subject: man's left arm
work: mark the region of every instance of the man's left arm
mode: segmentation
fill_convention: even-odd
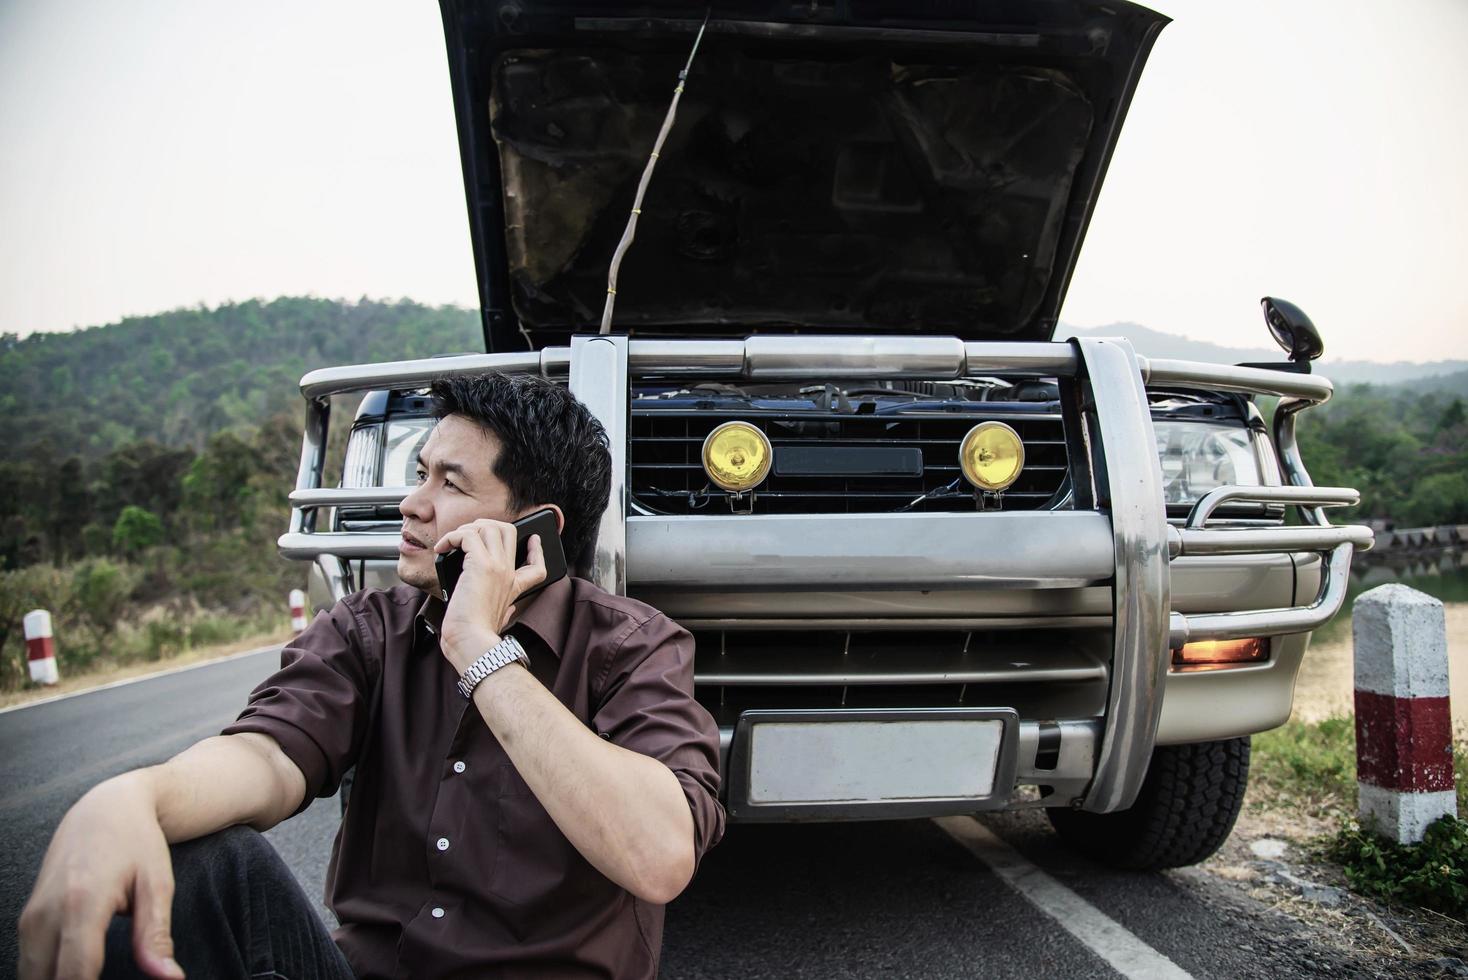
[[[474,690],[474,703],[524,780],[568,840],[601,873],[636,896],[662,905],[679,895],[691,879],[696,865],[694,823],[689,803],[677,778],[664,763],[598,737],[522,666],[516,665],[496,671]]]
[[[525,782],[572,845],[606,877],[645,901],[663,904],[678,896],[691,879],[700,853],[716,840],[722,826],[717,801],[717,740],[700,739],[700,720],[712,722],[692,698],[692,641],[688,634],[659,614],[623,641],[622,671],[609,679],[598,719],[607,738],[598,737],[522,666],[516,663],[493,672],[474,688],[473,702]],[[444,652],[459,674],[500,637],[485,630],[485,610],[506,609],[504,619],[489,612],[489,622],[502,622],[514,612],[507,599],[543,576],[538,540],[531,539],[529,566],[513,570],[513,527],[478,521],[447,536],[439,548],[458,546],[466,551],[466,577],[473,569],[475,591],[486,600],[471,607],[452,602],[445,621]],[[681,758],[695,760],[704,781],[672,771]],[[653,746],[666,762],[617,743]],[[465,625],[448,628],[461,607]],[[692,743],[679,745],[680,732]],[[466,584],[462,577],[455,598]]]

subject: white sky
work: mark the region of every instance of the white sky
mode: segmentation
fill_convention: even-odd
[[[477,304],[438,6],[428,0],[256,0],[248,4],[176,0],[0,0],[0,331],[21,333],[95,324],[180,306],[283,294],[390,297]],[[1378,360],[1468,358],[1468,4],[1460,0],[1176,0],[1155,4],[1175,18],[1152,52],[1092,223],[1062,316],[1077,327],[1129,320],[1165,331],[1236,346],[1268,344],[1256,300],[1268,293],[1302,305],[1323,332],[1331,356]]]

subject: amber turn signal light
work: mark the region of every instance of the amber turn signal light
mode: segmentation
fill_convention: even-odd
[[[1174,668],[1185,670],[1209,670],[1244,664],[1267,661],[1269,654],[1269,644],[1265,638],[1245,638],[1245,639],[1191,642],[1173,651],[1172,661]]]

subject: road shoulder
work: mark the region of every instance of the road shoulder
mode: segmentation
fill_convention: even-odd
[[[0,695],[0,713],[41,705],[96,691],[103,690],[258,653],[278,647],[289,637],[288,633],[277,632],[248,637],[229,643],[202,648],[170,658],[134,663],[119,667],[81,673],[64,679],[58,685],[30,687]]]

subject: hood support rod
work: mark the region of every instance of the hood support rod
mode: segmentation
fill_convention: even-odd
[[[617,277],[622,260],[634,240],[637,223],[644,197],[665,140],[672,127],[687,78],[708,22],[712,7],[706,9],[705,17],[697,33],[686,64],[679,74],[679,79],[670,104],[641,177],[626,227],[613,255],[609,269],[607,293],[599,333],[604,336],[610,333],[616,294]]]

